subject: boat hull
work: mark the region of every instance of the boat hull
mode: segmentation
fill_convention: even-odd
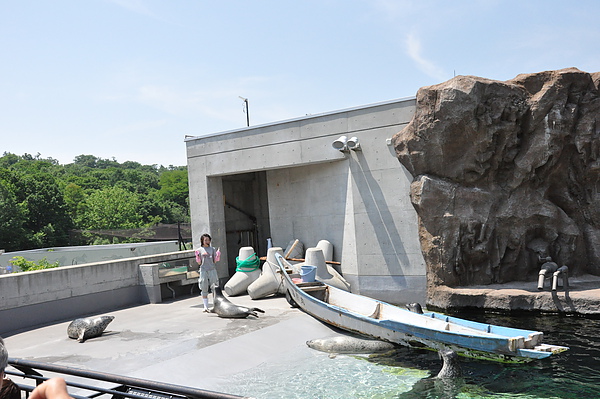
[[[312,316],[326,323],[341,329],[397,344],[429,348],[435,350],[449,348],[463,356],[509,363],[521,363],[544,358],[568,349],[567,347],[541,345],[542,333],[534,331],[516,329],[484,324],[433,313],[419,314],[370,298],[350,293],[319,282],[295,284],[288,275],[280,259],[278,258],[286,287],[288,300]]]

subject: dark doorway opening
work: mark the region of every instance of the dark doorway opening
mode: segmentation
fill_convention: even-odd
[[[238,256],[240,248],[252,246],[258,256],[265,256],[267,249],[267,240],[270,236],[270,229],[268,203],[268,195],[266,173],[265,171],[224,176],[222,177],[227,250],[228,259],[234,260]],[[235,274],[236,262],[229,261],[229,276]]]

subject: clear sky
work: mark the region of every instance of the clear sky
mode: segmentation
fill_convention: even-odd
[[[588,72],[600,71],[600,1],[506,0],[467,1],[387,0],[266,0],[242,1],[212,0],[0,0],[0,153],[29,154],[56,159],[62,164],[71,163],[76,155],[87,154],[103,158],[169,166],[186,165],[185,135],[197,136],[246,127],[243,98],[248,98],[251,126],[413,96],[419,88],[443,82],[457,75],[473,75],[505,81],[519,74],[572,67]]]

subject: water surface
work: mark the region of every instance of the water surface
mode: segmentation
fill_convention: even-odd
[[[258,399],[267,398],[371,398],[375,399],[394,398],[556,398],[600,398],[600,320],[552,315],[526,316],[509,316],[479,313],[455,313],[456,316],[487,323],[543,331],[545,343],[569,346],[570,350],[546,359],[517,365],[460,358],[464,378],[449,384],[433,378],[441,368],[441,362],[436,352],[401,347],[385,355],[355,356],[339,355],[333,356],[312,350],[299,364],[287,364],[284,358],[278,363],[237,375],[226,383],[226,392],[254,397]]]

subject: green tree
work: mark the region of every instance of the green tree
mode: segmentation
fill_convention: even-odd
[[[188,198],[189,194],[188,177],[187,169],[180,169],[176,170],[165,171],[161,173],[159,180],[160,189],[159,191],[163,198],[176,203],[185,208],[188,208]]]
[[[15,251],[21,249],[25,242],[25,230],[23,227],[25,220],[24,214],[22,209],[17,202],[17,198],[12,189],[11,185],[5,181],[0,180],[0,249],[4,249],[7,251]]]
[[[78,166],[90,168],[94,168],[97,167],[97,164],[99,160],[100,159],[92,155],[83,155],[83,154],[75,157],[74,162],[73,164]]]
[[[143,227],[144,223],[139,211],[141,201],[138,195],[119,187],[110,187],[104,189],[95,191],[88,196],[85,203],[85,212],[80,220],[82,228],[91,230],[98,229],[121,229],[138,228]]]
[[[70,230],[112,230],[147,227],[159,223],[189,222],[187,167],[145,165],[130,161],[120,163],[114,159],[104,159],[91,155],[78,155],[71,164],[61,165],[52,158],[43,158],[39,155],[24,154],[20,156],[5,152],[0,159],[0,241],[0,248],[15,250],[63,245],[83,245],[87,243],[104,241],[108,238],[69,235]]]
[[[21,174],[17,184],[17,196],[20,201],[25,213],[26,220],[24,227],[28,232],[30,247],[61,246],[68,245],[68,232],[72,225],[62,193],[55,178],[47,173],[41,172],[30,174]]]
[[[0,160],[0,164],[8,166],[0,172],[3,180],[7,183],[13,193],[22,215],[22,229],[18,241],[21,247],[15,249],[27,249],[45,246],[68,245],[68,231],[72,228],[71,219],[66,212],[62,193],[60,189],[60,181],[57,177],[61,168],[57,161],[50,158],[46,159],[40,158],[39,154],[34,157],[28,154],[16,158],[11,154],[5,154]]]
[[[84,189],[80,186],[74,183],[67,183],[63,191],[64,195],[64,201],[68,211],[73,219],[77,218],[79,214],[83,212],[86,195]]]
[[[20,157],[14,154],[5,152],[0,160],[0,168],[7,168],[16,163],[21,159]]]

